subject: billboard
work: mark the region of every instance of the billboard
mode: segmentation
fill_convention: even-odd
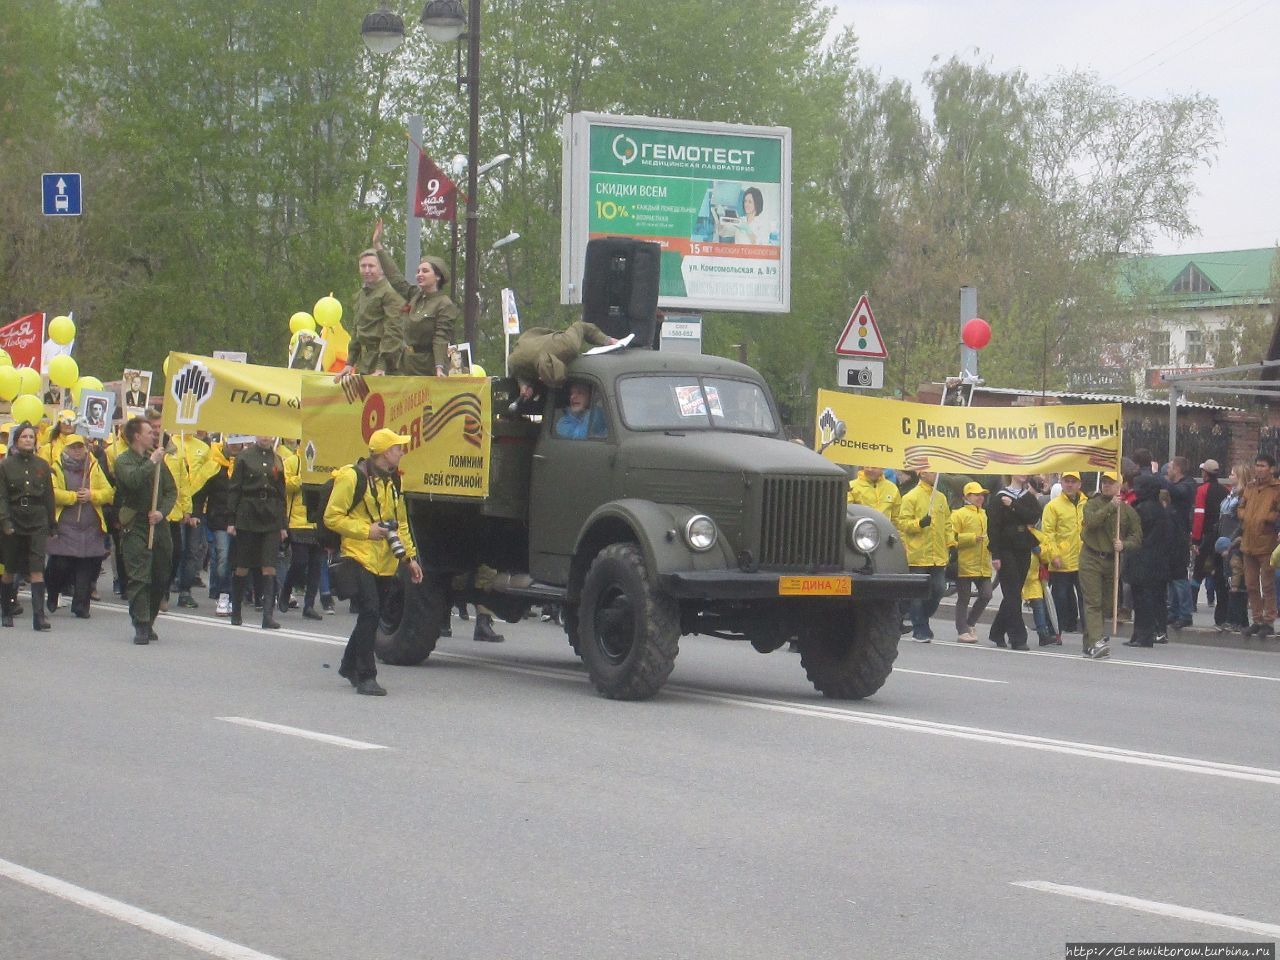
[[[790,307],[791,199],[791,130],[782,128],[576,112],[565,117],[562,205],[561,303],[581,303],[586,242],[595,237],[622,236],[659,243],[662,248],[659,302],[660,308],[757,312],[788,312]]]

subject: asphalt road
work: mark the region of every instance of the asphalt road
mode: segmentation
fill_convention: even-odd
[[[160,643],[134,648],[123,610],[103,603],[86,623],[56,613],[53,632],[37,636],[26,619],[0,634],[0,956],[7,960],[141,960],[179,958],[402,960],[406,958],[1061,958],[1066,941],[1274,941],[1280,937],[1276,826],[1280,797],[1280,656],[1175,644],[1087,662],[1073,646],[1049,653],[904,642],[895,672],[878,696],[856,704],[823,700],[807,684],[796,655],[706,638],[685,638],[671,683],[653,702],[620,704],[596,697],[559,629],[532,621],[504,626],[506,645],[476,645],[462,622],[422,668],[381,668],[388,698],[360,698],[335,674],[349,616],[312,624],[291,612],[281,632],[231,627],[204,610],[159,621]],[[345,738],[355,744],[311,739],[297,732]]]

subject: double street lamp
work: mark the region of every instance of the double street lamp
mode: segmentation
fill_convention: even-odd
[[[419,19],[428,35],[435,41],[445,43],[456,41],[465,34],[468,41],[467,72],[457,78],[459,85],[466,83],[469,96],[469,114],[465,232],[464,327],[466,340],[476,348],[479,310],[477,238],[478,218],[477,192],[479,144],[480,72],[480,0],[469,0],[465,11],[461,0],[429,0]],[[404,40],[404,21],[383,2],[378,10],[364,17],[361,31],[367,48],[374,54],[384,55],[393,52]]]

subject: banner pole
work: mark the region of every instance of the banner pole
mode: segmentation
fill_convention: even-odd
[[[153,480],[153,487],[150,510],[153,512],[157,510],[161,471],[164,467],[163,457],[161,462],[156,465],[157,468]],[[148,516],[148,535],[147,546],[148,550],[153,550],[155,525],[150,523]],[[163,444],[163,433],[160,440]]]

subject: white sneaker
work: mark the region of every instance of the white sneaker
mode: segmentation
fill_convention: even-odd
[[[215,615],[221,617],[229,616],[231,611],[231,606],[229,594],[224,593],[219,596],[216,604]]]

